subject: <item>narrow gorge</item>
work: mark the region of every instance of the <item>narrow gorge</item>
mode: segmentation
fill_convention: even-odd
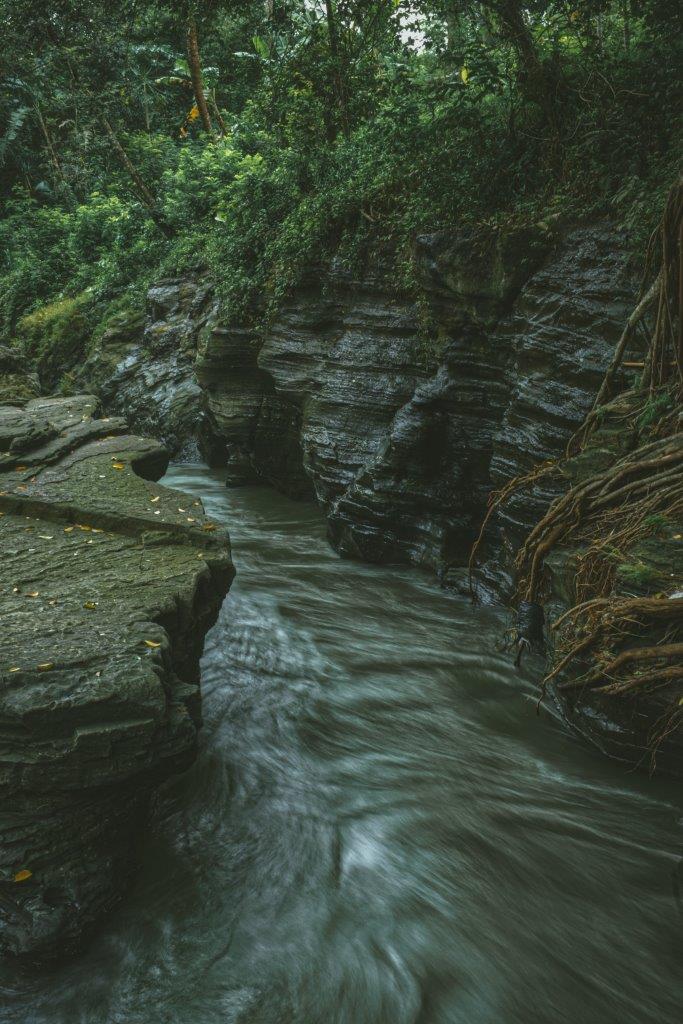
[[[683,21],[674,0],[477,0],[179,0],[0,1],[4,45],[0,67],[0,1024],[679,1024],[683,874]]]

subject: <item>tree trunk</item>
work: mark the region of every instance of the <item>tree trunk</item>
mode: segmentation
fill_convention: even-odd
[[[127,172],[133,183],[139,198],[147,208],[151,218],[162,233],[168,238],[174,237],[174,232],[158,210],[155,197],[145,183],[126,152],[107,117],[102,117],[102,122],[114,150],[120,162]]]
[[[554,83],[540,59],[530,30],[525,20],[522,7],[518,0],[497,0],[495,7],[500,19],[502,33],[516,49],[522,66],[527,78],[529,97],[541,107],[547,123],[555,137],[559,135],[554,94]]]
[[[325,0],[326,15],[330,53],[333,66],[333,84],[339,110],[342,129],[344,136],[348,138],[350,131],[348,112],[348,98],[341,63],[341,52],[336,15],[332,0]]]
[[[56,173],[61,180],[66,183],[66,179],[55,149],[48,129],[38,105],[35,105],[35,111],[39,126],[43,135],[49,158],[54,168]]]
[[[187,35],[187,48],[188,62],[196,104],[205,130],[208,134],[212,134],[212,125],[203,85],[196,23],[194,16],[190,15],[188,20]]]

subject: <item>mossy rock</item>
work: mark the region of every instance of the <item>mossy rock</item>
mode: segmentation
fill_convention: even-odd
[[[39,382],[36,374],[29,371],[26,358],[19,349],[0,345],[0,405],[22,405],[40,394]]]
[[[23,317],[18,323],[16,332],[17,338],[23,345],[29,359],[38,372],[41,384],[46,391],[53,391],[58,387],[64,376],[70,374],[84,359],[93,330],[93,301],[90,293],[84,292],[76,296],[58,299]]]

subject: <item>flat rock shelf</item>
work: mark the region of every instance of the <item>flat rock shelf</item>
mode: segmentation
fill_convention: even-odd
[[[154,483],[165,471],[169,455],[159,443],[130,435],[122,418],[96,419],[97,399],[89,396],[29,400],[24,406],[0,406],[0,747],[0,951],[46,959],[65,951],[118,900],[134,868],[134,842],[145,821],[150,796],[164,779],[193,762],[200,719],[199,662],[206,633],[214,622],[234,575],[227,532],[206,518],[201,501]]]

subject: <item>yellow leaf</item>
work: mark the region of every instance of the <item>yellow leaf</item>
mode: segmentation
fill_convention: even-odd
[[[83,607],[88,610],[95,610],[97,607],[97,602],[91,601],[88,601],[84,602]]]
[[[39,592],[35,591],[31,592],[27,592],[26,596],[31,598],[35,598],[39,596]]]
[[[119,461],[114,461],[116,462],[112,462],[112,468],[116,470],[122,470],[126,467],[124,463]]]
[[[26,471],[28,467],[24,465],[19,465],[15,466],[15,471],[18,472],[22,472]]]
[[[66,532],[68,533],[73,531],[75,527],[72,525],[64,528],[64,532]]]
[[[195,103],[187,115],[187,120],[191,122],[195,121],[199,116],[199,109]]]
[[[149,499],[153,503],[155,503],[159,501],[159,495],[156,496]]]
[[[92,530],[92,527],[86,524],[76,524],[76,528],[77,528],[82,531],[89,532]]]
[[[144,642],[149,648],[159,648],[161,645],[161,643],[146,639]]]
[[[201,527],[205,531],[213,531],[216,529],[216,525],[212,523],[206,523]]]
[[[15,673],[21,671],[20,667],[14,666],[16,667],[10,667],[8,670],[9,673]]]
[[[31,878],[33,874],[31,870],[27,869],[23,869],[14,874],[14,881],[18,883],[25,881]]]
[[[54,667],[54,663],[50,662],[46,662],[38,665],[37,667],[38,671],[43,672],[51,671]]]
[[[460,75],[461,79],[464,84],[467,84],[469,77],[469,72],[466,66],[461,67]]]

